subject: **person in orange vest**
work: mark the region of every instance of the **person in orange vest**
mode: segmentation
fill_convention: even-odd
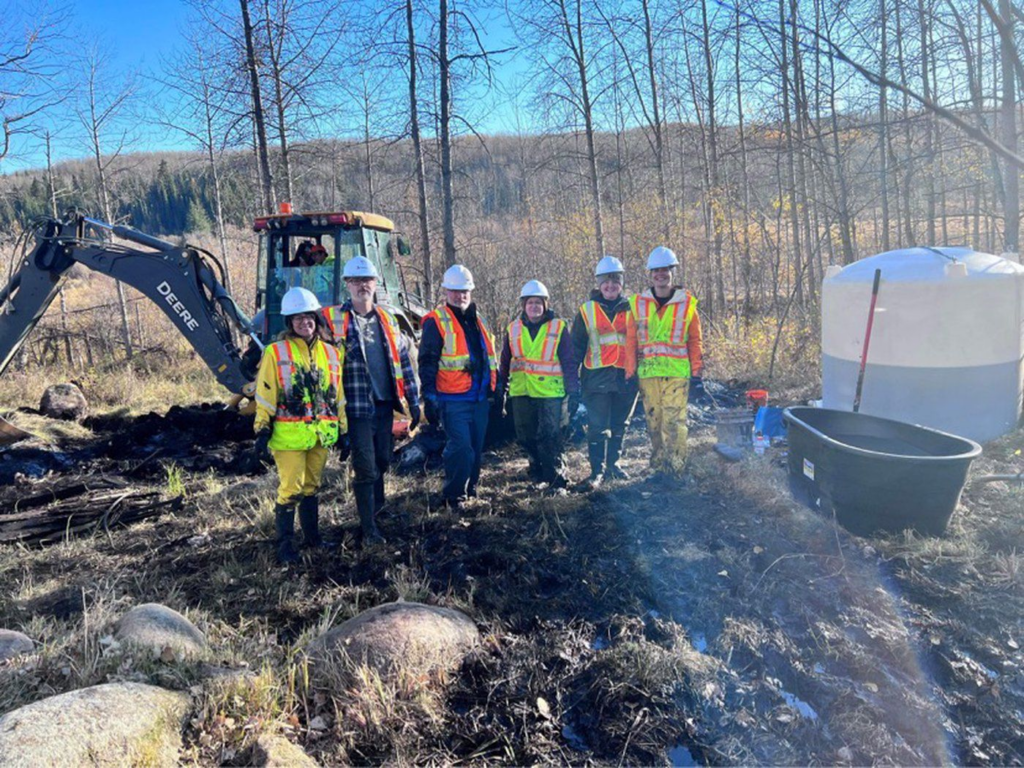
[[[659,245],[650,254],[647,264],[652,288],[630,298],[630,311],[627,319],[626,378],[638,377],[652,448],[650,463],[654,473],[654,480],[673,485],[682,479],[687,456],[687,406],[692,387],[694,397],[703,396],[703,347],[696,297],[673,282],[673,270],[680,263],[672,250]]]
[[[256,380],[255,453],[260,460],[274,459],[280,477],[275,509],[275,524],[278,562],[291,563],[299,559],[293,543],[295,508],[297,504],[305,542],[309,546],[323,546],[318,524],[319,516],[318,492],[330,446],[346,441],[347,422],[342,381],[343,352],[325,340],[326,330],[319,302],[313,292],[295,286],[282,297],[281,310],[286,326],[279,339],[265,348]]]
[[[626,381],[626,327],[630,304],[623,292],[624,280],[624,266],[618,258],[607,255],[600,259],[595,269],[596,289],[591,292],[590,299],[581,306],[572,328],[572,336],[577,361],[581,363],[582,400],[586,410],[588,451],[590,474],[583,484],[582,490],[592,490],[600,485],[603,479],[627,479],[628,475],[619,465],[626,426],[636,404],[637,390],[635,379]]]
[[[338,344],[345,349],[343,377],[351,447],[351,467],[354,475],[353,488],[364,546],[383,543],[384,539],[376,524],[376,515],[385,505],[385,475],[389,468],[393,449],[393,427],[395,411],[401,412],[405,400],[410,418],[410,432],[421,420],[416,376],[410,361],[409,346],[393,314],[375,303],[378,273],[374,263],[362,256],[354,256],[345,263],[343,273],[350,300],[339,307],[328,307],[324,313]]]
[[[568,418],[572,418],[579,404],[577,367],[565,321],[556,317],[548,307],[549,293],[543,283],[532,279],[523,286],[520,296],[523,311],[508,327],[501,353],[498,383],[499,402],[510,397],[517,439],[528,455],[530,480],[545,484],[548,490],[555,492],[565,488],[566,480],[563,456],[562,418],[564,401],[568,403]]]
[[[493,337],[472,300],[473,276],[465,266],[453,265],[444,274],[442,285],[446,295],[446,303],[423,319],[418,361],[421,384],[428,422],[442,424],[447,439],[443,453],[445,472],[443,503],[450,508],[458,510],[465,500],[476,496],[490,407],[489,399],[495,390],[498,370]]]

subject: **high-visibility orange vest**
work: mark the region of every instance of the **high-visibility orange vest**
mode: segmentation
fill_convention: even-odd
[[[261,403],[274,410],[273,429],[269,447],[274,450],[308,450],[316,445],[318,436],[323,446],[330,446],[337,442],[339,433],[338,400],[342,385],[342,355],[334,345],[318,340],[309,349],[309,362],[303,357],[299,340],[287,339],[270,344],[263,353],[272,356],[276,364],[278,383],[277,403]]]
[[[401,360],[399,343],[401,331],[395,317],[388,311],[378,305],[373,305],[382,326],[387,343],[398,400],[402,400],[405,395],[405,383]],[[344,311],[338,306],[324,308],[323,312],[333,335],[339,344],[345,343],[351,320],[351,311]]]
[[[651,295],[635,295],[630,298],[632,318],[636,325],[639,362],[638,375],[641,379],[659,377],[688,378],[691,372],[688,348],[689,326],[696,312],[697,300],[687,291],[685,301],[671,301],[660,308],[656,298]]]
[[[611,321],[600,303],[591,299],[581,306],[580,311],[589,336],[588,348],[584,361],[585,368],[592,369],[611,367],[625,369],[626,324],[627,312],[618,312]]]
[[[553,319],[539,326],[535,336],[531,337],[520,317],[508,326],[509,343],[511,354],[509,395],[542,398],[561,398],[565,396],[564,374],[557,356],[559,343],[566,326],[565,320]]]
[[[468,392],[472,387],[472,374],[470,370],[470,352],[468,347],[466,333],[450,308],[446,305],[429,313],[426,317],[434,319],[442,336],[443,344],[436,384],[437,392],[444,394],[460,394]],[[496,387],[498,367],[494,347],[494,339],[483,320],[478,313],[477,320],[480,331],[485,343],[490,375],[489,385],[492,391]]]

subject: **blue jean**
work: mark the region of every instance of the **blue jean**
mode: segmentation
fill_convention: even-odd
[[[442,423],[447,437],[443,455],[445,469],[444,498],[453,502],[475,494],[480,472],[489,414],[489,403],[486,399],[477,402],[455,401],[440,401]]]

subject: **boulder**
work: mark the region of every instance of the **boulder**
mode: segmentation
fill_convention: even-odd
[[[0,718],[0,764],[8,768],[41,768],[45,766],[118,766],[127,765],[172,766],[177,764],[182,728],[191,703],[187,695],[144,684],[124,682],[105,684],[73,691],[41,700],[12,711]]]
[[[385,677],[401,672],[410,672],[414,679],[430,679],[437,671],[450,671],[458,667],[466,656],[480,641],[479,631],[471,619],[457,610],[411,602],[398,602],[377,606],[352,618],[313,641],[308,652],[317,675],[317,666],[325,667],[333,662],[350,660],[356,664],[365,664]]]
[[[5,661],[13,658],[21,654],[30,653],[34,650],[34,643],[29,637],[22,633],[14,630],[0,629],[0,661]]]
[[[318,763],[310,757],[298,746],[292,743],[282,736],[274,734],[263,734],[259,738],[253,748],[251,764],[260,768],[318,768]]]
[[[148,603],[136,607],[127,612],[117,623],[114,637],[123,644],[129,644],[151,650],[154,656],[171,662],[176,657],[193,657],[202,655],[208,646],[204,634],[182,615],[167,606],[155,603]]]
[[[77,385],[70,383],[63,383],[50,386],[45,390],[40,402],[40,411],[45,415],[51,418],[80,422],[88,415],[88,403],[82,391]]]

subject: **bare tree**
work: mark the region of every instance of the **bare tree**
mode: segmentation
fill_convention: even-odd
[[[57,47],[65,34],[67,22],[66,14],[43,5],[29,11],[13,3],[6,3],[1,12],[4,19],[3,29],[0,33],[0,134],[0,162],[10,156],[18,136],[33,132],[45,111],[63,100],[61,77],[64,70]]]
[[[137,84],[131,76],[122,80],[111,78],[108,73],[110,65],[108,56],[95,44],[87,53],[83,61],[83,75],[82,98],[76,108],[80,123],[85,132],[87,143],[93,158],[96,175],[96,196],[104,220],[110,223],[117,222],[117,213],[110,186],[112,168],[131,141],[129,108],[137,93]],[[125,291],[121,281],[115,281],[122,329],[122,337],[127,358],[131,360],[134,353]]]
[[[254,137],[254,147],[260,172],[263,211],[274,211],[276,200],[273,175],[271,167],[259,67],[257,60],[255,34],[251,19],[248,0],[239,0],[243,26],[246,69],[250,85],[251,103]]]

